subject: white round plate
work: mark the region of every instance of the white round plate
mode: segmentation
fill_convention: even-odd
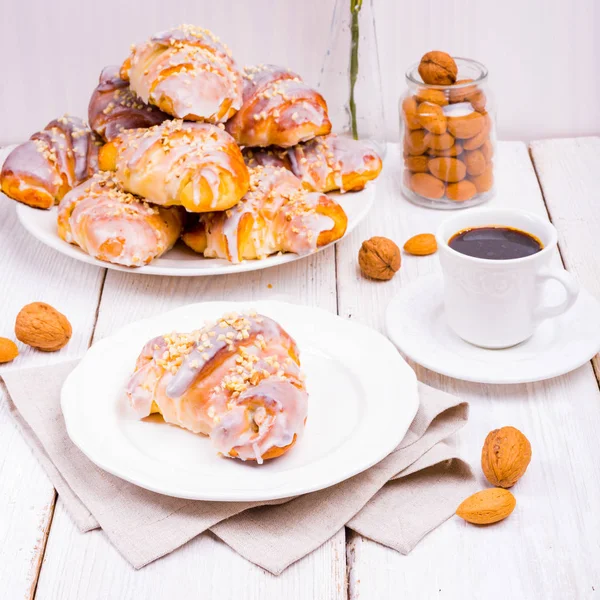
[[[586,290],[582,289],[576,302],[571,309],[559,317],[542,322],[530,339],[514,347],[498,350],[483,349],[469,344],[456,335],[447,325],[444,317],[443,296],[443,280],[441,275],[433,275],[420,278],[406,287],[392,299],[386,311],[386,328],[388,336],[397,347],[412,360],[433,371],[451,377],[468,381],[495,384],[511,384],[537,381],[559,376],[575,369],[589,361],[600,349],[600,303]],[[561,300],[564,291],[550,282],[544,290],[544,303],[555,304]]]
[[[202,500],[231,501],[255,501],[290,497],[329,487],[363,471],[383,459],[401,442],[418,409],[416,376],[391,343],[378,332],[319,309],[278,302],[258,302],[211,302],[189,305],[156,317],[134,323],[92,346],[62,387],[61,405],[68,433],[74,443],[99,467],[121,478],[147,489],[171,496]],[[144,343],[154,336],[175,330],[189,331],[229,311],[253,309],[278,321],[298,341],[309,394],[308,418],[304,433],[286,454],[261,465],[218,456],[209,438],[166,423],[157,414],[140,421],[135,417],[125,396],[124,387]]]
[[[271,256],[263,260],[250,260],[235,265],[223,259],[207,259],[194,252],[179,241],[174,248],[148,265],[136,268],[117,265],[95,259],[84,252],[79,248],[64,241],[57,235],[57,207],[47,210],[36,209],[17,202],[17,216],[24,228],[34,237],[49,247],[71,258],[100,267],[137,274],[176,276],[199,276],[227,274],[264,269],[295,261],[305,257],[290,253]],[[347,214],[348,220],[347,230],[342,240],[363,220],[373,205],[375,198],[375,182],[370,182],[363,191],[342,194],[337,192],[327,194],[338,202]],[[0,149],[0,168],[8,154],[13,147]],[[325,246],[317,251],[324,250]],[[5,195],[0,192],[0,197]]]

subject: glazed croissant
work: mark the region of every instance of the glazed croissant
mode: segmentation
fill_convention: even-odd
[[[243,103],[240,109],[227,123],[226,128],[240,145],[263,147],[273,145],[283,147],[289,147],[319,135],[328,134],[331,130],[331,124],[328,117],[326,102],[322,96],[303,82],[298,75],[286,69],[271,65],[262,65],[254,67],[246,67],[243,76],[244,82]]]
[[[88,109],[88,118],[91,129],[106,141],[110,141],[124,130],[139,128],[147,128],[161,123],[170,117],[155,107],[145,104],[130,88],[128,82],[119,77],[119,67],[109,66],[102,70],[98,84],[91,97]]]
[[[34,207],[46,209],[50,208],[71,189],[90,177],[98,170],[98,148],[102,143],[80,119],[65,115],[49,123],[43,130],[32,135],[29,141],[23,143],[13,149],[6,159],[0,173],[0,184],[3,192],[8,196],[18,201]]]
[[[191,248],[209,258],[223,258],[235,263],[248,259],[262,259],[276,252],[291,252],[299,254],[307,254],[342,237],[347,228],[347,217],[342,207],[326,195],[307,191],[292,173],[284,168],[259,166],[251,170],[250,190],[239,204],[227,211],[210,213],[198,216],[196,221],[191,221],[181,239]]]
[[[255,313],[226,315],[214,324],[188,334],[169,334],[152,339],[143,348],[126,390],[131,405],[140,419],[159,412],[166,422],[209,436],[215,448],[225,456],[258,462],[279,456],[290,449],[303,429],[307,414],[307,394],[300,368],[299,351],[293,339],[273,320]]]
[[[184,122],[180,120],[172,120],[151,128],[124,131],[100,150],[100,167],[104,170],[115,171],[115,177],[126,191],[147,198],[150,202],[164,206],[181,205],[191,212],[203,212],[228,209],[238,203],[248,189],[248,171],[239,148],[229,134],[217,126],[207,123]]]
[[[262,150],[248,148],[243,151],[248,166],[259,165],[277,165],[290,169],[304,184],[309,189],[321,192],[339,190],[343,192],[362,190],[368,181],[376,179],[382,168],[382,162],[380,158],[367,143],[331,133],[330,135],[319,137],[289,149],[271,148]]]
[[[183,212],[179,207],[167,208],[149,205],[141,199],[122,191],[111,173],[101,172],[68,193],[61,202],[58,211],[58,234],[65,241],[79,246],[83,251],[97,259],[125,266],[140,266],[148,263],[171,248],[177,240],[181,232],[183,220]]]
[[[177,118],[189,120],[201,120],[215,123],[224,122],[240,108],[242,100],[242,88],[241,75],[227,47],[211,31],[190,25],[183,25],[177,28],[154,35],[149,41],[133,47],[131,54],[120,69],[122,78],[130,81],[131,89],[145,102],[156,106],[163,111]]]

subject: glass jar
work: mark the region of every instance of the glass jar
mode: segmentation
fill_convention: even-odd
[[[454,209],[477,205],[489,200],[494,195],[494,167],[496,147],[496,127],[493,100],[488,88],[486,67],[476,61],[462,58],[454,58],[458,68],[457,82],[453,85],[432,85],[423,83],[418,71],[418,64],[413,65],[406,73],[407,89],[400,99],[399,106],[401,139],[403,146],[402,185],[403,194],[414,203],[432,208],[445,209]]]
[[[385,135],[385,122],[382,87],[373,0],[336,0],[332,16],[328,45],[322,66],[318,85],[318,89],[326,100],[333,132],[367,142],[383,158],[386,150]]]

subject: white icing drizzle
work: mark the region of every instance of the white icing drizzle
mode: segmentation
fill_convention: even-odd
[[[118,152],[116,176],[126,190],[144,197],[157,204],[166,205],[184,204],[187,210],[193,212],[203,212],[219,209],[223,210],[237,203],[248,189],[248,172],[239,148],[231,137],[222,129],[211,124],[173,120],[151,128],[124,131],[112,141]],[[191,200],[183,201],[181,193],[186,184],[192,183]],[[228,184],[224,189],[221,182],[224,177],[228,178]]]
[[[368,180],[375,179],[381,171],[382,165],[380,157],[376,154],[368,144],[347,137],[330,134],[331,135],[316,138],[289,150],[288,155],[292,171],[315,191],[330,191],[339,188],[342,192],[362,189]]]
[[[100,172],[91,179],[70,191],[61,201],[58,212],[58,233],[65,241],[77,245],[89,254],[97,259],[126,266],[140,266],[148,263],[168,250],[173,246],[181,231],[183,216],[179,209],[152,206],[132,195],[122,191],[110,173]]]
[[[272,319],[253,313],[243,315],[234,313],[225,316],[213,324],[187,334],[173,333],[150,340],[144,347],[126,389],[129,400],[139,419],[159,410],[165,420],[194,432],[209,435],[216,449],[224,455],[261,463],[270,451],[287,448],[303,430],[307,412],[307,394],[299,364],[298,349],[293,339]]]
[[[197,227],[206,230],[207,243],[204,256],[223,258],[235,263],[245,259],[264,258],[276,252],[291,252],[302,254],[313,252],[322,245],[321,234],[326,232],[330,234],[325,243],[339,239],[346,231],[347,217],[340,205],[324,194],[308,192],[293,174],[284,168],[259,166],[251,169],[250,190],[238,205],[227,211],[200,215]]]
[[[178,118],[216,122],[224,122],[240,108],[242,101],[242,88],[241,75],[226,46],[210,31],[189,25],[183,25],[172,30],[155,35],[148,41],[133,48],[128,64],[124,69],[131,82],[131,87],[143,101],[154,104]]]
[[[330,132],[331,124],[328,118],[326,102],[320,94],[305,84],[297,74],[283,68],[272,65],[261,65],[253,67],[246,67],[244,71],[244,90],[242,108],[227,122],[227,129],[242,146],[266,146],[275,145],[285,147],[293,146],[298,143]]]
[[[88,109],[88,117],[91,129],[104,139],[108,141],[114,138],[123,130],[150,127],[161,123],[171,117],[155,107],[145,103],[130,89],[129,82],[119,77],[119,66],[108,66],[102,70],[98,84],[91,97]]]
[[[8,156],[2,168],[0,179],[9,178],[19,180],[24,184],[18,187],[23,190],[38,188],[40,193],[49,195],[58,201],[63,193],[87,179],[98,170],[98,149],[100,142],[81,119],[66,115],[52,121],[42,130],[33,134],[30,140],[16,147]]]

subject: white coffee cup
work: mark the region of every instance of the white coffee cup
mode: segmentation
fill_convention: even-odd
[[[444,221],[439,228],[436,235],[444,280],[445,298],[445,317],[450,328],[465,341],[481,347],[497,349],[509,347],[527,340],[543,320],[558,316],[566,311],[574,304],[579,292],[579,286],[575,279],[563,269],[550,266],[552,255],[557,245],[557,231],[550,222],[533,214],[518,210],[489,208],[463,211]],[[543,244],[542,250],[534,254],[520,258],[505,260],[482,259],[460,253],[449,246],[449,240],[457,233],[466,229],[486,226],[511,227],[533,235]],[[553,306],[543,305],[543,285],[550,280],[557,280],[564,288],[567,297],[560,303]]]

